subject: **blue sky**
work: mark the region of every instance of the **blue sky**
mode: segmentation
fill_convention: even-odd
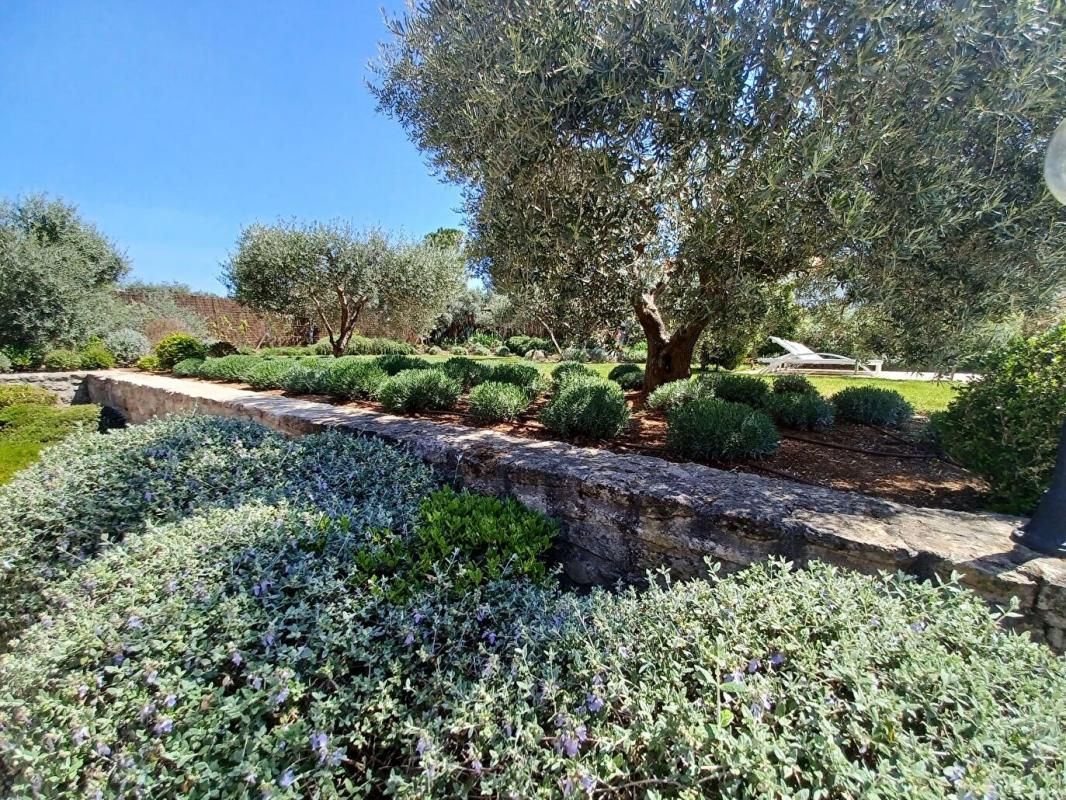
[[[397,123],[377,113],[366,84],[368,65],[385,33],[381,10],[398,11],[403,1],[319,0],[312,2],[247,2],[191,0],[152,2],[3,0],[0,4],[0,197],[44,191],[71,201],[129,254],[138,280],[185,282],[197,289],[223,292],[216,277],[243,224],[293,216],[305,219],[344,218],[359,226],[375,224],[412,235],[460,223],[458,190],[437,180]]]

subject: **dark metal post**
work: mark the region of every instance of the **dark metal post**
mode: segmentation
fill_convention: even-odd
[[[1062,429],[1056,461],[1049,488],[1045,493],[1031,519],[1019,532],[1016,538],[1022,544],[1032,549],[1046,554],[1066,556],[1066,423]]]

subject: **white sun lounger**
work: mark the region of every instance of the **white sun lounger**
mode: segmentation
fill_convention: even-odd
[[[815,372],[821,371],[832,372],[840,372],[844,369],[850,369],[856,372],[876,373],[881,371],[883,360],[873,359],[862,362],[856,359],[832,353],[817,353],[801,343],[791,341],[776,337],[769,337],[773,342],[787,351],[785,355],[772,358],[763,358],[758,361],[764,365],[760,372],[781,372],[792,371]]]

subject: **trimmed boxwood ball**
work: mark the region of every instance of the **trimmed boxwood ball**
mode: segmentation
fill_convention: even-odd
[[[175,333],[164,337],[155,346],[152,354],[156,357],[159,370],[168,371],[178,362],[190,358],[206,358],[207,354],[205,346],[197,339],[189,334]]]
[[[696,380],[683,379],[663,384],[656,388],[648,397],[646,404],[647,408],[664,414],[675,408],[688,402],[713,396],[712,384],[705,380]]]
[[[491,366],[485,380],[500,383],[508,383],[522,388],[529,394],[531,399],[537,395],[542,389],[545,381],[540,370],[531,365],[515,363],[504,363]]]
[[[608,379],[617,382],[624,390],[633,390],[642,388],[644,382],[645,374],[644,369],[637,364],[631,363],[623,363],[612,368],[608,375]]]
[[[61,371],[73,371],[81,369],[82,358],[78,353],[68,349],[61,348],[48,351],[44,356],[43,365],[46,370]]]
[[[393,376],[404,370],[426,369],[430,369],[434,368],[434,364],[422,358],[403,354],[389,354],[376,357],[373,361],[385,371],[387,375]]]
[[[460,384],[440,370],[432,369],[423,369],[406,370],[384,381],[378,390],[378,400],[386,410],[397,413],[403,413],[427,410],[448,410],[454,408],[461,393]]]
[[[782,375],[774,378],[772,387],[772,391],[776,394],[819,394],[813,383],[806,377],[802,375]]]
[[[475,419],[481,422],[493,422],[514,420],[529,407],[531,401],[527,390],[513,384],[492,381],[479,384],[470,392],[469,399],[470,412]]]
[[[464,392],[485,380],[490,368],[487,365],[464,356],[450,358],[442,364],[436,366],[460,385]]]
[[[685,403],[671,410],[667,419],[667,447],[674,455],[697,461],[723,461],[728,462],[763,458],[775,454],[779,445],[779,435],[771,419],[764,413],[744,404],[731,402],[716,398],[704,398]]]
[[[769,388],[766,382],[759,378],[750,376],[725,373],[709,373],[701,377],[701,380],[709,381],[715,397],[729,402],[746,404],[754,408],[760,408],[769,394]]]
[[[181,361],[174,365],[171,371],[173,375],[180,378],[199,377],[201,367],[204,363],[204,359],[190,358]]]
[[[598,378],[599,376],[593,370],[582,363],[573,360],[560,362],[551,372],[553,384],[557,389],[564,383],[569,380],[576,377],[589,377]]]
[[[110,369],[116,367],[116,358],[100,340],[90,342],[83,347],[79,353],[80,363],[80,369],[97,370]]]
[[[892,427],[897,427],[903,424],[913,416],[914,409],[901,394],[893,390],[865,386],[863,387],[848,387],[833,395],[831,399],[839,418],[851,422]]]
[[[773,393],[765,399],[764,409],[774,422],[783,427],[796,430],[815,430],[831,426],[835,419],[835,406],[819,395],[805,392]]]
[[[622,389],[615,383],[596,376],[591,377],[571,375],[565,378],[548,403],[540,413],[540,420],[548,429],[565,437],[580,436],[595,439],[606,439],[616,436],[626,428],[629,420],[629,411]]]

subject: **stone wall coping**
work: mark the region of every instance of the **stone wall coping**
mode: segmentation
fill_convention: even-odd
[[[801,562],[817,558],[861,571],[900,570],[926,577],[958,573],[961,582],[999,606],[1015,598],[1029,625],[1062,649],[1066,617],[1066,559],[1046,557],[1015,543],[1010,535],[1023,519],[1004,515],[915,507],[856,493],[817,487],[770,477],[550,441],[528,439],[489,430],[257,392],[228,385],[122,370],[96,371],[88,378],[89,396],[95,402],[116,407],[135,422],[160,414],[192,411],[254,420],[284,432],[299,435],[337,426],[405,446],[441,473],[475,490],[510,495],[561,520],[566,544],[582,554],[565,564],[571,577],[583,583],[641,579],[647,570],[666,565],[682,575],[700,571],[704,556],[735,569],[774,554]]]

